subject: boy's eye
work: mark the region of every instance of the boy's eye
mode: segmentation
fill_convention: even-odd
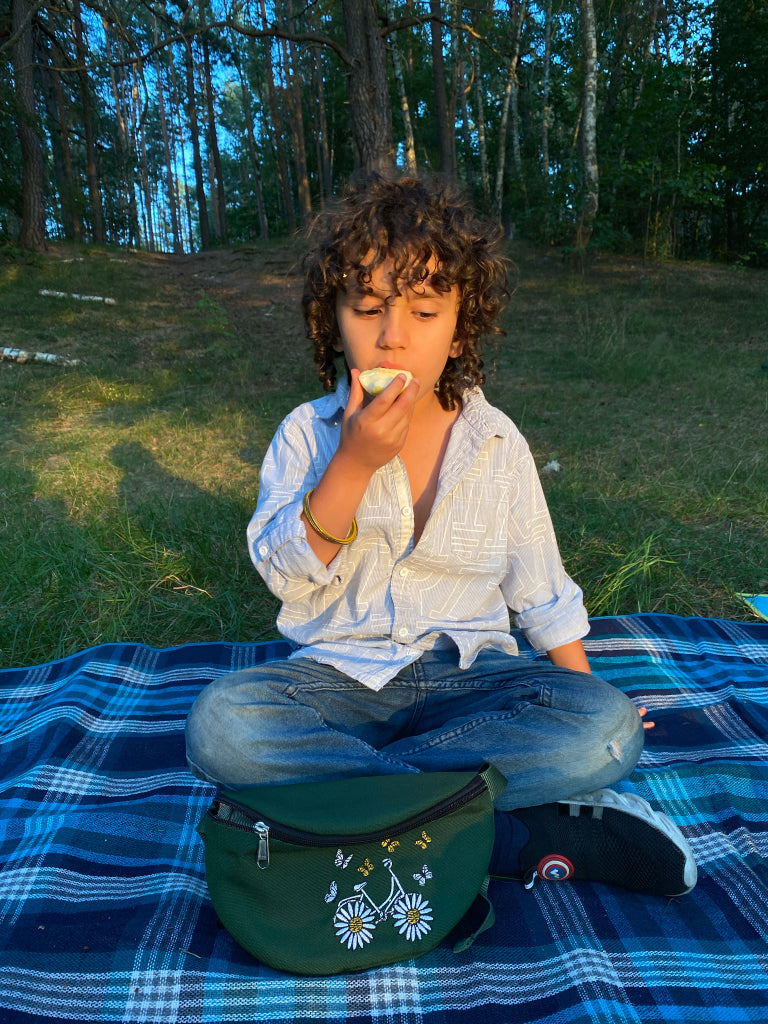
[[[372,318],[376,316],[380,311],[380,307],[358,307],[354,309],[355,314],[365,317]]]

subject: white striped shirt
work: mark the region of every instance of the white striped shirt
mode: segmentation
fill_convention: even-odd
[[[533,459],[526,442],[511,420],[487,402],[479,388],[465,393],[443,462],[434,504],[418,545],[413,544],[414,516],[407,473],[399,456],[375,472],[357,511],[358,537],[325,566],[310,549],[301,515],[303,493],[317,484],[337,447],[349,387],[344,380],[335,393],[297,407],[282,423],[263,462],[258,505],[247,532],[251,558],[270,589],[283,603],[276,625],[282,634],[301,648],[291,656],[309,657],[331,665],[377,691],[426,650],[456,644],[462,669],[470,667],[480,649],[488,646],[515,655],[519,649],[510,632],[510,608],[514,622],[538,650],[548,650],[583,637],[590,630],[580,588],[566,575]]]

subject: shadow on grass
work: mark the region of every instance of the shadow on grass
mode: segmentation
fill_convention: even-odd
[[[254,641],[273,637],[277,605],[259,578],[248,557],[244,532],[251,512],[243,503],[206,491],[164,470],[140,443],[115,445],[110,456],[123,475],[115,502],[75,521],[67,504],[58,498],[40,497],[37,476],[16,466],[0,466],[0,492],[6,500],[0,539],[0,667],[18,667],[51,661],[103,643],[138,642],[160,648],[201,641]]]
[[[178,615],[184,605],[178,625],[187,639],[257,639],[273,629],[277,606],[259,578],[248,556],[245,530],[253,510],[243,501],[204,489],[164,468],[147,448],[135,441],[114,445],[109,455],[123,475],[117,491],[117,505],[123,512],[122,540],[126,548],[149,570],[149,593],[170,602]]]

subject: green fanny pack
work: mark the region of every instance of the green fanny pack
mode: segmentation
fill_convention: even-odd
[[[206,877],[211,899],[220,921],[241,946],[267,965],[296,974],[325,975],[355,971],[414,957],[430,951],[467,916],[471,930],[453,943],[456,952],[468,947],[476,936],[493,923],[493,911],[487,899],[488,868],[494,840],[493,801],[507,783],[495,768],[488,766],[481,771],[391,775],[220,791],[197,828],[204,841]]]

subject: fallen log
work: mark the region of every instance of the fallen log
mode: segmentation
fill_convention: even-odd
[[[113,298],[93,295],[86,295],[46,289],[39,289],[40,296],[63,298],[70,298],[82,301],[99,302],[106,304],[113,305],[117,305],[117,300]]]
[[[72,359],[58,354],[38,352],[32,352],[14,348],[6,347],[0,347],[0,359],[12,361],[20,363],[37,362],[71,366],[79,365],[81,361],[78,359]]]

